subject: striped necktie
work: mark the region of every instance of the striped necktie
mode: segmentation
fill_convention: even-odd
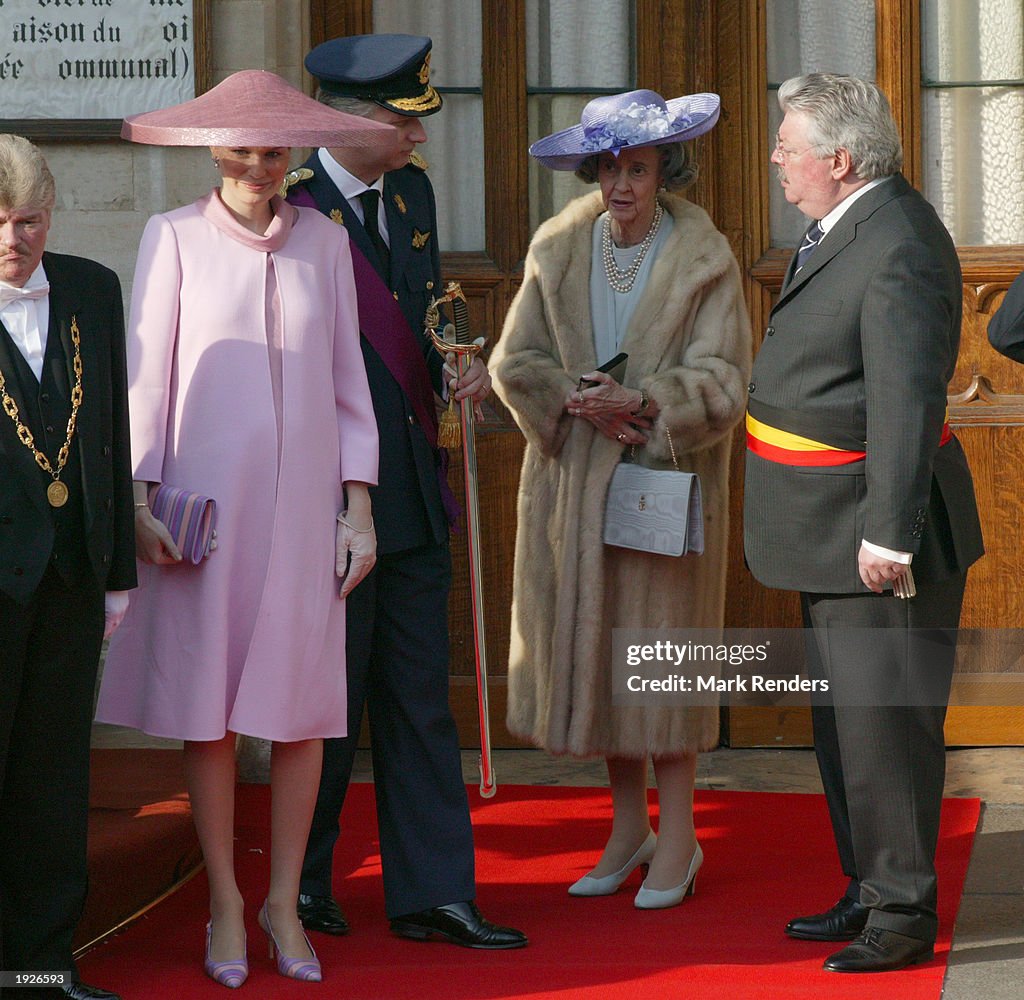
[[[806,264],[807,259],[816,248],[825,234],[820,222],[816,220],[808,229],[798,250],[796,262],[796,271],[798,271]]]

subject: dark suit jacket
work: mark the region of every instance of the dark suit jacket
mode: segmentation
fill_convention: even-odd
[[[49,337],[60,336],[70,372],[73,349],[70,334],[72,316],[76,317],[80,333],[83,395],[73,447],[77,447],[81,463],[85,539],[92,574],[101,590],[125,590],[136,586],[133,503],[128,422],[123,305],[118,277],[111,270],[88,259],[44,252],[43,265],[50,284]],[[40,584],[54,544],[54,519],[45,494],[45,482],[29,449],[18,440],[15,424],[6,413],[0,413],[0,589],[19,603],[26,603]],[[0,365],[6,373],[12,370],[6,345],[0,339]],[[23,413],[27,411],[11,378],[7,388]]]
[[[315,175],[302,184],[325,215],[339,212],[353,244],[362,252],[393,291],[414,336],[418,337],[435,391],[442,390],[442,358],[422,334],[424,316],[431,299],[441,293],[441,282],[435,204],[432,188],[424,171],[411,165],[385,174],[383,195],[390,245],[390,280],[361,223],[314,153],[303,165]],[[449,527],[441,498],[438,477],[438,453],[429,442],[407,397],[374,349],[362,337],[362,348],[377,421],[380,444],[379,485],[370,489],[380,554],[447,540]]]
[[[862,538],[890,549],[915,553],[913,568],[917,579],[940,579],[964,570],[984,552],[972,481],[963,451],[956,439],[939,447],[949,384],[957,359],[961,318],[961,275],[955,247],[932,207],[898,174],[860,197],[826,236],[796,276],[792,263],[753,369],[749,398],[764,422],[837,446],[867,451],[866,460],[835,467],[795,467],[770,461],[747,451],[744,526],[746,560],[755,577],[768,586],[822,593],[864,593],[856,557]]]
[[[998,352],[1018,362],[1024,363],[1024,274],[1020,274],[1010,287],[1000,307],[990,321],[988,327],[988,337],[991,344]]]

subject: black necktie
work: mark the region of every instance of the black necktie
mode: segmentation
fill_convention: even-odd
[[[799,248],[797,255],[796,266],[797,271],[805,265],[807,259],[816,248],[825,234],[820,222],[816,220],[808,229]]]
[[[374,189],[368,189],[357,195],[362,205],[364,217],[364,228],[383,265],[385,274],[390,278],[390,254],[389,249],[379,230],[378,217],[379,192]]]

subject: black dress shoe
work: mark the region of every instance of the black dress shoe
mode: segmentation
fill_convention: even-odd
[[[113,992],[78,981],[63,984],[59,989],[62,995],[73,1000],[121,1000],[121,996]]]
[[[827,912],[809,916],[795,918],[786,925],[785,932],[790,937],[807,940],[824,941],[843,941],[855,939],[866,927],[869,909],[850,897],[844,896]]]
[[[934,957],[933,943],[877,927],[868,927],[854,942],[826,959],[822,968],[828,971],[853,973],[894,971],[916,963],[927,961]]]
[[[436,934],[447,941],[471,948],[496,950],[518,948],[527,945],[527,937],[518,930],[494,924],[483,917],[473,901],[454,903],[399,917],[390,921],[392,932],[404,937],[425,940]]]
[[[349,932],[349,925],[337,902],[330,896],[316,896],[301,893],[298,897],[297,912],[300,922],[307,931],[316,931],[342,937]]]

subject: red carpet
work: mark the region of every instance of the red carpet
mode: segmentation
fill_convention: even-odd
[[[788,940],[781,929],[792,915],[819,911],[834,902],[844,885],[835,860],[823,797],[814,795],[723,792],[697,793],[697,827],[706,858],[694,896],[670,911],[636,911],[631,902],[640,878],[637,874],[613,897],[580,900],[567,896],[566,886],[595,863],[607,832],[610,811],[607,789],[507,786],[487,803],[471,792],[477,843],[479,902],[489,918],[522,927],[532,939],[528,949],[508,952],[478,952],[438,942],[412,942],[392,936],[384,921],[371,785],[352,785],[336,867],[336,887],[354,931],[346,938],[313,937],[326,971],[322,986],[287,982],[274,973],[254,919],[268,871],[268,789],[256,786],[239,787],[239,871],[249,915],[251,976],[243,994],[262,1000],[322,996],[359,1000],[484,1000],[507,997],[577,1000],[715,998],[727,1000],[799,1000],[803,998],[937,1000],[980,805],[978,800],[946,800],[938,858],[941,925],[936,960],[901,972],[863,977],[824,973],[819,966],[835,946]],[[199,876],[114,940],[88,955],[80,964],[83,978],[136,1000],[226,998],[226,991],[205,978],[200,967],[206,915],[205,877]]]

